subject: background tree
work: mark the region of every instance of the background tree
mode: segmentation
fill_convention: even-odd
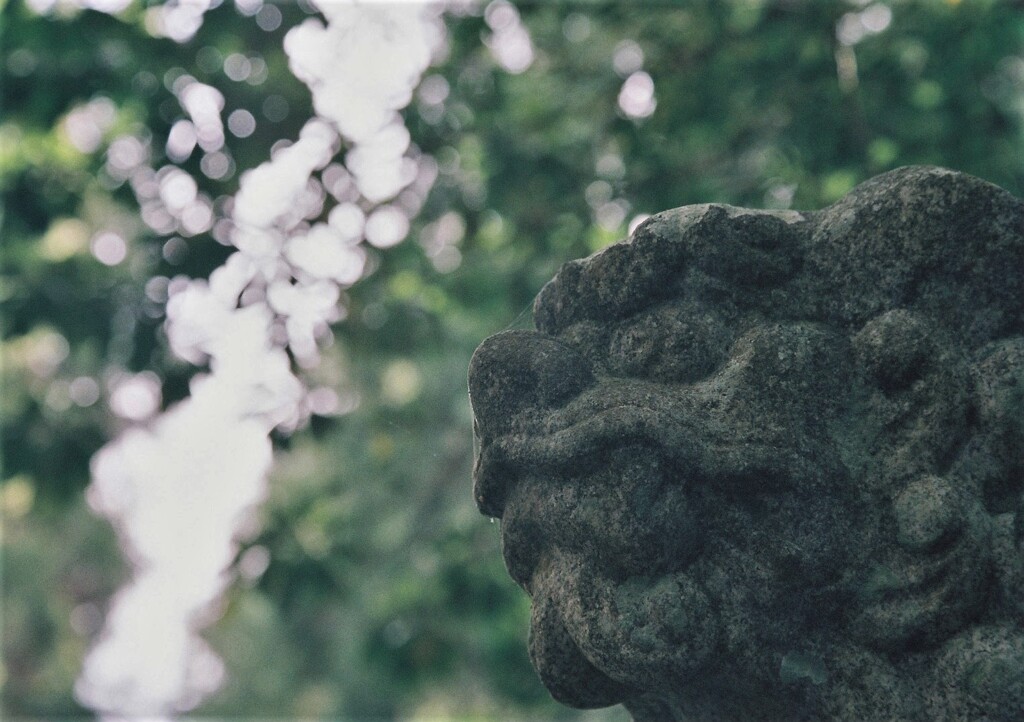
[[[1024,185],[1024,16],[1010,4],[997,2],[775,2],[694,0],[639,9],[630,3],[509,4],[499,1],[450,11],[448,54],[424,81],[405,117],[416,144],[437,161],[438,177],[406,243],[373,255],[366,275],[350,292],[317,378],[337,390],[346,414],[314,418],[308,428],[279,441],[278,463],[261,530],[238,559],[236,583],[208,637],[225,659],[229,680],[199,713],[294,717],[576,717],[548,700],[525,659],[527,600],[505,575],[498,551],[498,528],[476,513],[469,490],[472,449],[464,370],[477,342],[504,327],[527,324],[531,299],[561,263],[621,239],[637,216],[689,203],[714,201],[759,207],[818,208],[878,172],[909,163],[935,163],[973,173],[1021,195]],[[215,217],[238,185],[238,170],[257,166],[280,138],[294,138],[311,112],[308,91],[290,75],[281,47],[283,34],[313,10],[301,4],[225,3],[207,12],[195,36],[182,43],[147,32],[147,10],[132,4],[117,17],[63,5],[43,16],[16,0],[1,10],[4,31],[0,175],[4,196],[2,279],[4,598],[2,709],[14,717],[81,713],[71,694],[80,661],[123,570],[112,535],[82,499],[91,454],[130,420],[116,414],[118,390],[144,372],[160,379],[164,406],[184,397],[193,369],[172,358],[160,333],[166,288],[176,275],[205,276],[228,256],[212,225],[196,222],[192,236],[138,210],[146,195],[118,174],[142,153],[156,166],[178,164],[197,179]],[[186,73],[222,92],[225,116],[243,110],[215,165],[198,152],[180,161],[168,156],[170,130],[186,115],[174,94],[174,81]]]

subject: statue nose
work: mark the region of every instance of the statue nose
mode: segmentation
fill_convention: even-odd
[[[513,330],[497,334],[485,340],[477,349],[470,363],[469,378],[470,395],[478,436],[492,437],[510,429],[515,419],[530,410],[542,411],[557,408],[576,396],[594,381],[587,360],[572,348],[554,338],[530,331]]]

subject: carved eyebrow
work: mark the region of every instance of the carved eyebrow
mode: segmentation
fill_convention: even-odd
[[[728,360],[728,351],[735,339],[735,328],[710,307],[690,301],[673,301],[653,306],[629,317],[613,327],[605,343],[608,368],[616,375],[635,378],[648,378],[663,383],[679,383],[692,384],[708,377]]]

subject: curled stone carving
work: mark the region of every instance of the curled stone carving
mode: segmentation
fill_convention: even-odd
[[[501,519],[502,552],[510,575],[533,599],[529,654],[553,697],[576,708],[624,704],[638,720],[1024,720],[1024,203],[972,176],[932,167],[909,167],[876,176],[824,211],[752,211],[711,203],[655,214],[621,242],[589,258],[565,264],[535,300],[535,331],[510,330],[483,341],[470,364],[470,389],[480,449],[473,474],[476,500],[482,512]]]

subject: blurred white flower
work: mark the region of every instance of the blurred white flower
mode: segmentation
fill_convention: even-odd
[[[331,225],[315,224],[308,233],[295,237],[289,242],[286,254],[289,261],[297,268],[314,278],[332,280],[343,286],[350,286],[361,276],[365,261],[365,252],[360,248],[346,242]]]
[[[309,19],[289,32],[284,41],[293,72],[310,86],[314,97],[314,106],[319,114],[332,120],[347,139],[359,143],[390,123],[396,111],[408,105],[419,78],[429,65],[433,51],[440,41],[443,30],[436,9],[427,4],[363,4],[327,2],[320,7],[329,23],[326,27],[317,20]]]
[[[86,497],[95,510],[113,521],[136,572],[131,584],[116,595],[98,643],[90,652],[76,688],[79,698],[93,709],[145,716],[186,711],[219,686],[222,675],[217,659],[193,631],[202,613],[224,589],[224,571],[238,551],[233,532],[243,514],[264,499],[272,451],[265,424],[254,418],[238,418],[239,397],[249,392],[244,384],[205,384],[158,419],[150,429],[135,428],[99,451],[93,460],[93,480]]]
[[[324,0],[318,3],[328,25],[311,19],[286,34],[285,47],[293,72],[310,86],[318,117],[308,120],[295,143],[281,142],[268,161],[242,175],[228,218],[214,219],[213,203],[190,175],[172,164],[155,172],[144,164],[149,150],[137,141],[117,141],[107,155],[112,178],[129,178],[147,224],[159,233],[200,234],[212,228],[215,239],[238,249],[206,281],[180,276],[147,290],[167,299],[165,328],[172,352],[193,365],[209,364],[209,373],[193,376],[190,397],[153,418],[161,403],[159,381],[145,373],[114,380],[109,401],[118,416],[148,425],[134,427],[96,453],[87,498],[95,510],[112,520],[133,567],[133,581],[115,597],[99,641],[89,654],[75,691],[89,707],[123,716],[170,714],[191,709],[219,686],[224,666],[197,633],[214,618],[210,612],[226,584],[246,518],[264,498],[271,459],[270,431],[294,429],[312,413],[348,413],[359,401],[353,396],[342,401],[331,389],[307,390],[292,366],[312,367],[339,311],[340,291],[362,277],[366,256],[361,240],[383,248],[399,243],[409,233],[409,204],[390,201],[410,185],[417,198],[423,198],[437,174],[436,165],[413,148],[398,111],[407,105],[445,31],[436,7],[425,4],[341,3]],[[166,148],[172,163],[186,160],[197,145],[205,152],[199,168],[209,177],[220,179],[234,170],[224,145],[223,94],[183,74],[172,85],[190,118],[174,125]],[[181,41],[196,33],[210,0],[173,0],[145,11],[148,30]],[[90,148],[104,133],[100,120],[81,114],[67,128],[73,142]],[[234,53],[222,61],[229,79],[253,82],[261,60]],[[248,111],[236,110],[227,117],[228,130],[240,138],[254,132],[254,118]],[[108,240],[97,239],[93,251],[102,262],[115,262],[121,251]],[[262,13],[259,2],[249,5],[263,28],[280,21],[280,13]],[[267,562],[249,555],[242,573],[255,578]],[[339,201],[325,223],[317,222],[329,194]],[[331,162],[344,142],[349,145],[345,167]],[[84,381],[74,393],[88,401]]]
[[[280,281],[272,284],[268,288],[267,297],[271,307],[284,318],[289,347],[299,360],[308,363],[315,361],[318,355],[316,340],[317,336],[327,329],[328,324],[337,318],[338,313],[336,305],[339,297],[338,285],[324,281],[316,282],[306,285],[295,285]]]
[[[494,0],[487,5],[483,17],[494,34],[484,39],[495,60],[509,73],[516,74],[523,72],[532,64],[534,57],[533,46],[528,32],[521,23],[519,13],[515,6],[507,0]]]
[[[111,382],[111,391],[109,399],[110,408],[117,416],[134,421],[142,421],[151,417],[159,410],[162,396],[160,380],[155,373],[148,371],[137,374],[128,374],[117,377]]]
[[[271,160],[242,175],[240,189],[235,199],[234,218],[240,224],[261,227],[270,227],[293,207],[298,197],[305,189],[309,178],[313,171],[326,165],[333,155],[336,136],[324,122],[313,120],[307,124],[297,142],[277,152]]]
[[[224,144],[223,125],[220,114],[224,106],[224,97],[216,88],[199,82],[189,77],[177,93],[180,103],[189,114],[196,129],[197,142],[204,151],[211,152],[219,150]]]

